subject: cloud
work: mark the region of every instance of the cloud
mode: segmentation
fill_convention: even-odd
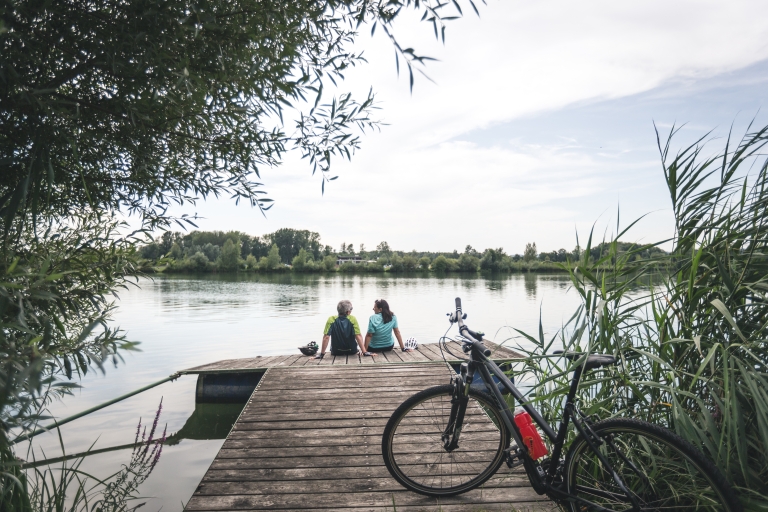
[[[341,89],[364,93],[374,85],[387,127],[364,138],[363,148],[350,163],[340,162],[333,171],[340,176],[321,197],[319,179],[311,177],[305,163],[291,156],[281,168],[264,172],[263,178],[276,205],[265,221],[259,212],[221,200],[184,210],[205,214],[201,229],[237,229],[259,235],[285,226],[319,231],[327,243],[362,242],[370,247],[383,240],[400,249],[451,250],[469,244],[479,248],[504,246],[509,252],[520,252],[528,240],[547,250],[575,245],[574,228],[587,231],[596,219],[609,225],[619,203],[626,220],[659,209],[642,227],[646,240],[669,236],[671,223],[651,122],[696,121],[691,126],[711,127],[726,122],[746,105],[741,100],[765,82],[765,71],[750,67],[768,58],[768,18],[761,16],[762,2],[671,2],[559,1],[542,2],[490,1],[478,19],[471,13],[449,25],[445,46],[434,42],[430,27],[411,18],[398,22],[395,31],[401,41],[441,60],[426,69],[435,84],[421,77],[411,95],[406,77],[396,78],[391,44],[380,34],[359,40],[371,64],[351,70]],[[696,102],[704,99],[717,116],[701,111]]]

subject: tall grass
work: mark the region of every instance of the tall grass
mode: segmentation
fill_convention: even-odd
[[[66,456],[64,443],[59,430],[59,441],[63,457],[37,461],[31,449],[27,454],[29,461],[25,462],[14,457],[3,459],[0,468],[3,485],[0,489],[0,509],[4,512],[132,512],[147,504],[139,495],[139,487],[150,475],[159,461],[166,438],[166,429],[159,435],[158,424],[162,409],[162,400],[149,430],[139,421],[129,461],[113,474],[105,477],[98,477],[84,471],[81,466],[89,453],[72,456]]]
[[[649,246],[671,243],[672,252],[639,262],[635,255],[650,246],[620,252],[618,242],[635,223],[611,237],[597,261],[588,258],[593,241],[591,233],[582,258],[565,264],[582,305],[552,339],[545,339],[541,327],[537,335],[520,333],[536,345],[521,369],[534,374],[533,395],[550,420],[556,420],[568,385],[569,369],[567,360],[544,357],[556,349],[616,354],[621,360],[617,366],[587,374],[579,392],[584,409],[602,416],[620,415],[637,417],[665,425],[702,449],[718,466],[737,489],[747,510],[768,511],[768,346],[766,342],[768,274],[768,158],[760,152],[768,142],[768,127],[750,132],[733,145],[730,136],[716,156],[704,157],[705,140],[701,139],[673,155],[669,149],[677,131],[673,129],[665,140],[659,139],[659,149],[675,219],[675,237]]]

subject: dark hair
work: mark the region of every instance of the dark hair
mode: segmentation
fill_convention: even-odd
[[[386,300],[382,299],[375,301],[376,307],[380,308],[383,320],[385,324],[391,322],[394,314],[390,309],[388,304]]]

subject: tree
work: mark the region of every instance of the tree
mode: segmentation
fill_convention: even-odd
[[[8,443],[14,427],[31,427],[52,394],[68,389],[63,383],[131,347],[108,323],[113,306],[110,297],[138,272],[135,262],[136,235],[121,235],[115,220],[117,213],[137,214],[143,228],[168,227],[172,221],[194,225],[190,217],[173,218],[168,212],[172,204],[187,205],[210,196],[226,195],[266,211],[271,205],[261,182],[262,171],[280,164],[288,150],[298,151],[321,178],[322,188],[329,181],[332,159],[351,157],[360,144],[359,132],[378,125],[369,115],[374,107],[372,92],[358,101],[347,93],[331,97],[326,86],[338,83],[347,69],[364,61],[353,49],[359,26],[369,23],[392,36],[392,23],[404,10],[423,10],[438,35],[443,33],[444,6],[412,0],[399,4],[361,0],[285,0],[137,1],[13,0],[0,6],[0,269],[5,273],[0,287],[0,352],[3,360],[0,375],[0,461],[15,459]],[[202,248],[214,241],[197,241],[187,254],[196,268],[209,265]],[[394,48],[410,73],[424,58],[395,43]],[[280,268],[279,249],[274,244],[264,259],[270,268]],[[0,501],[13,482],[3,472],[0,476]],[[174,239],[175,244],[186,252],[187,246]]]
[[[482,258],[480,260],[480,267],[482,270],[493,271],[501,271],[508,270],[509,268],[508,258],[502,247],[497,249],[486,249],[483,254]]]
[[[5,29],[0,38],[0,196],[6,220],[28,207],[63,217],[84,206],[111,211],[122,209],[137,213],[150,223],[168,224],[167,206],[173,203],[189,203],[199,197],[227,194],[265,210],[270,206],[259,177],[264,169],[278,165],[287,151],[297,149],[322,177],[323,188],[329,180],[332,158],[349,158],[361,142],[353,131],[372,127],[373,93],[358,102],[347,93],[326,100],[326,88],[341,80],[346,69],[365,61],[353,48],[361,24],[368,23],[392,36],[392,23],[404,10],[422,10],[437,33],[443,31],[447,10],[414,0],[401,3],[325,0],[221,0],[195,5],[183,0],[121,2],[101,0],[90,2],[17,0],[1,8]],[[394,48],[411,73],[425,59],[395,43]],[[280,121],[294,121],[292,130]],[[285,117],[296,109],[296,118]]]
[[[448,265],[447,258],[441,254],[432,261],[432,269],[437,272],[444,272],[448,269]]]
[[[170,254],[171,257],[177,260],[181,260],[183,257],[183,252],[178,242],[174,242],[171,247]]]
[[[390,271],[393,272],[398,272],[396,273],[402,272],[405,270],[403,258],[397,254],[393,254],[390,259],[390,266],[391,264]]]
[[[389,255],[391,252],[389,245],[386,241],[383,241],[377,245],[376,250],[383,255]]]
[[[282,264],[277,245],[273,245],[269,252],[268,257],[261,259],[264,263],[264,270],[277,270],[282,268]]]
[[[323,267],[325,271],[334,271],[336,268],[336,262],[337,262],[336,258],[331,255],[327,255],[323,258],[322,263]]]
[[[458,267],[461,272],[477,272],[480,262],[478,258],[471,254],[473,251],[465,251],[465,253],[460,256],[458,260]],[[467,247],[471,249],[470,245]]]
[[[240,248],[231,239],[227,239],[222,248],[218,260],[220,270],[232,271],[238,269],[240,257]]]
[[[308,254],[306,250],[302,248],[299,252],[297,256],[293,258],[292,263],[292,268],[296,271],[302,272],[300,271],[310,270],[308,263]]]
[[[524,261],[529,262],[535,260],[537,256],[537,252],[536,243],[527,243],[523,256]]]
[[[422,270],[429,270],[430,265],[431,261],[430,261],[429,257],[425,256],[419,259],[419,268]]]
[[[402,260],[403,266],[404,271],[411,272],[417,270],[418,264],[418,260],[412,255],[409,254],[404,256]]]

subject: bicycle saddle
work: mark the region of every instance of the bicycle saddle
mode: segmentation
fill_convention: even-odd
[[[584,370],[588,370],[598,368],[604,366],[616,364],[618,362],[618,358],[612,355],[600,354],[590,354],[587,358],[584,364]],[[572,361],[575,361],[586,354],[582,352],[565,352],[561,350],[557,350],[552,353],[562,355]]]

